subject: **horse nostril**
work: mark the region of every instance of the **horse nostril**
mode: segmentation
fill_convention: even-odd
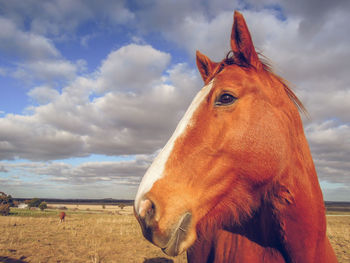
[[[148,199],[144,199],[146,200],[141,201],[140,209],[139,210],[139,214],[140,218],[145,220],[150,219],[152,219],[155,213],[155,207],[153,202]]]
[[[154,203],[148,199],[145,199],[140,202],[139,210],[136,212],[138,221],[139,221],[144,237],[151,242],[152,242],[154,224],[155,224],[154,218],[156,209]]]

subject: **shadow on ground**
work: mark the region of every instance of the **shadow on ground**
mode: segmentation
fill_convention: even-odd
[[[23,256],[19,259],[16,259],[8,257],[0,256],[0,262],[5,263],[26,263],[28,262],[23,260],[23,259],[27,258]]]
[[[171,263],[175,262],[173,260],[161,257],[157,257],[157,258],[144,259],[146,260],[142,263]]]

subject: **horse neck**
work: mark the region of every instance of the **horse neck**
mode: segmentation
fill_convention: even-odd
[[[266,258],[271,257],[268,262],[283,262],[323,262],[337,262],[334,252],[326,235],[326,227],[325,208],[315,169],[310,155],[310,163],[305,163],[305,166],[295,166],[289,170],[290,175],[285,174],[290,180],[285,184],[274,182],[274,186],[266,192],[269,197],[265,196],[261,198],[260,204],[253,214],[251,218],[237,226],[222,229],[233,234],[232,240],[239,240],[239,246],[235,245],[237,253],[254,249],[260,252]],[[270,251],[278,251],[282,257],[276,257],[276,253]]]
[[[250,220],[246,221],[230,230],[232,233],[237,234],[244,237],[248,240],[252,241],[252,243],[257,244],[260,248],[269,250],[273,249],[279,252],[282,256],[286,262],[290,262],[290,258],[285,248],[283,241],[283,237],[281,234],[281,227],[277,218],[274,210],[272,206],[269,202],[262,201],[262,202],[258,210],[255,211]],[[253,245],[249,244],[247,245],[250,247]]]
[[[246,220],[240,224],[224,224],[218,228],[212,228],[212,222],[202,221],[203,226],[199,226],[201,235],[196,243],[188,252],[188,262],[228,262],[233,259],[237,259],[237,262],[331,262],[338,262],[326,236],[326,228],[324,204],[312,160],[310,155],[309,162],[301,166],[292,166],[282,177],[279,182],[273,182],[273,186],[266,186],[266,196],[260,196],[260,203],[255,210],[249,220]],[[288,180],[283,180],[285,176]],[[279,183],[282,180],[284,184]]]
[[[202,229],[205,228],[207,232],[202,231],[196,243],[188,252],[188,262],[194,263],[201,262],[254,262],[258,263],[263,262],[291,262],[282,242],[280,232],[280,227],[275,217],[271,204],[263,202],[259,207],[252,215],[250,219],[244,221],[239,224],[236,223],[232,225],[223,223],[219,228],[212,227],[212,222],[202,221]],[[227,214],[223,217],[229,217]]]
[[[290,163],[284,173],[273,182],[272,192],[271,205],[273,216],[279,227],[279,237],[282,247],[286,254],[287,262],[337,262],[332,248],[326,235],[326,223],[325,208],[322,194],[314,165],[307,142],[303,133],[298,138],[299,142],[294,150],[290,158]]]
[[[289,157],[289,162],[284,172],[277,176],[273,182],[264,186],[260,190],[261,195],[255,200],[257,205],[255,211],[250,219],[239,225],[227,230],[234,234],[243,236],[263,248],[270,248],[278,250],[286,262],[337,262],[334,252],[326,235],[326,223],[325,208],[323,198],[312,157],[302,129],[296,139],[294,149],[292,149]]]

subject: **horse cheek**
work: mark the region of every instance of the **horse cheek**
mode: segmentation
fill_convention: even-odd
[[[246,128],[244,133],[238,134],[232,142],[231,147],[231,160],[234,173],[243,179],[250,183],[261,185],[269,182],[277,175],[281,173],[286,165],[286,161],[287,151],[285,146],[286,144],[286,138],[280,131],[277,124],[276,124],[270,119],[273,117],[267,114],[263,117],[261,117],[259,121],[254,123],[254,129],[251,127]]]

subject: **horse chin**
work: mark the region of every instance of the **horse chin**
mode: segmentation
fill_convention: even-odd
[[[184,252],[187,248],[191,246],[195,239],[195,235],[191,234],[190,235],[190,230],[192,215],[191,213],[185,213],[179,221],[178,225],[175,227],[167,243],[162,249],[163,252],[168,255],[173,257],[178,255]]]

